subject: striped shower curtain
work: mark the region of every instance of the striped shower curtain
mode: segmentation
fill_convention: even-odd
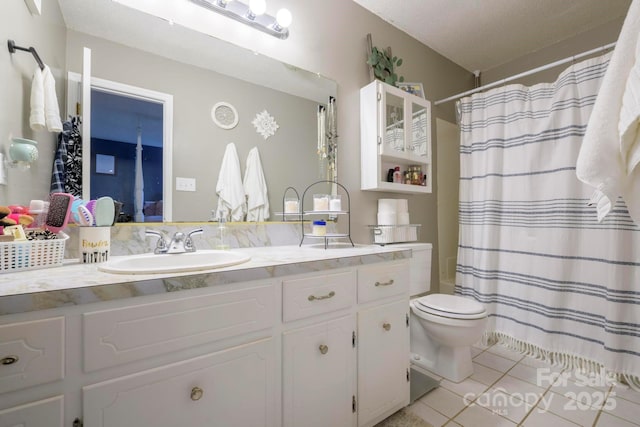
[[[597,223],[595,207],[587,205],[593,190],[576,179],[575,166],[583,135],[603,76],[610,59],[608,55],[574,64],[560,75],[555,83],[531,86],[511,85],[465,98],[458,104],[461,130],[460,231],[456,280],[456,293],[476,299],[488,308],[489,318],[486,339],[503,343],[519,351],[575,369],[579,368],[598,373],[606,372],[634,383],[640,376],[640,229],[630,218],[623,202],[618,199],[612,214],[601,223]]]

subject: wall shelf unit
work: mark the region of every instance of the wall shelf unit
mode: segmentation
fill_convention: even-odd
[[[431,111],[431,102],[424,99],[377,80],[360,89],[361,158],[361,190],[407,193],[432,193],[432,188]],[[422,176],[426,175],[425,185],[401,183],[387,182],[388,170],[399,166],[401,174],[412,166],[420,166]]]

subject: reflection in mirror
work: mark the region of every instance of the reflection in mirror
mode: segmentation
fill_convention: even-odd
[[[163,184],[171,189],[173,221],[208,221],[217,205],[216,184],[225,147],[232,142],[236,145],[241,169],[244,173],[247,155],[252,148],[258,148],[267,186],[272,220],[281,220],[274,212],[281,210],[285,188],[293,185],[300,193],[311,183],[326,178],[317,153],[317,104],[326,104],[329,96],[336,96],[336,83],[315,74],[284,64],[178,25],[169,25],[167,21],[136,11],[111,0],[58,0],[66,31],[66,71],[79,73],[82,69],[82,48],[86,46],[92,49],[92,75],[96,78],[118,82],[172,95],[174,100],[172,175],[170,181]],[[238,125],[231,129],[219,128],[211,118],[211,107],[220,102],[228,102],[238,113]],[[265,140],[251,123],[261,111],[267,111],[278,125],[276,132]],[[176,178],[193,179],[195,191],[180,191],[175,188]],[[46,189],[24,188],[38,199]]]

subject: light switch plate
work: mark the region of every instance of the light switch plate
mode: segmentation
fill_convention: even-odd
[[[176,177],[176,191],[188,191],[195,192],[196,190],[196,179],[192,178]]]

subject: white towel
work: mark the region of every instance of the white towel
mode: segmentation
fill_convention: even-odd
[[[621,113],[626,90],[637,90],[638,86],[633,77],[630,84],[626,84],[632,74],[632,68],[639,66],[636,60],[640,31],[640,0],[634,0],[630,6],[596,101],[593,108],[576,165],[576,175],[582,181],[596,189],[590,202],[597,204],[597,217],[599,222],[610,212],[617,196],[622,196],[634,221],[640,225],[640,167],[627,171],[627,163],[635,157],[630,148],[628,140],[620,136],[619,125],[621,118],[627,125],[629,112]],[[630,103],[627,108],[635,108]]]
[[[269,205],[266,181],[264,176],[258,149],[259,148],[255,147],[249,151],[247,158],[243,184],[245,193],[247,196],[247,221],[263,221],[269,218]]]
[[[63,131],[59,110],[57,95],[56,96],[55,80],[48,66],[45,67],[42,73],[43,77],[44,97],[44,112],[46,120],[47,130],[50,132],[59,132]]]
[[[246,199],[241,177],[240,166],[236,148],[234,143],[229,143],[226,147],[216,186],[216,192],[218,196],[218,213],[231,221],[243,221],[246,210]]]
[[[33,75],[31,88],[30,105],[31,110],[30,115],[30,126],[33,131],[41,131],[45,129],[45,106],[44,83],[42,70],[37,66]]]

